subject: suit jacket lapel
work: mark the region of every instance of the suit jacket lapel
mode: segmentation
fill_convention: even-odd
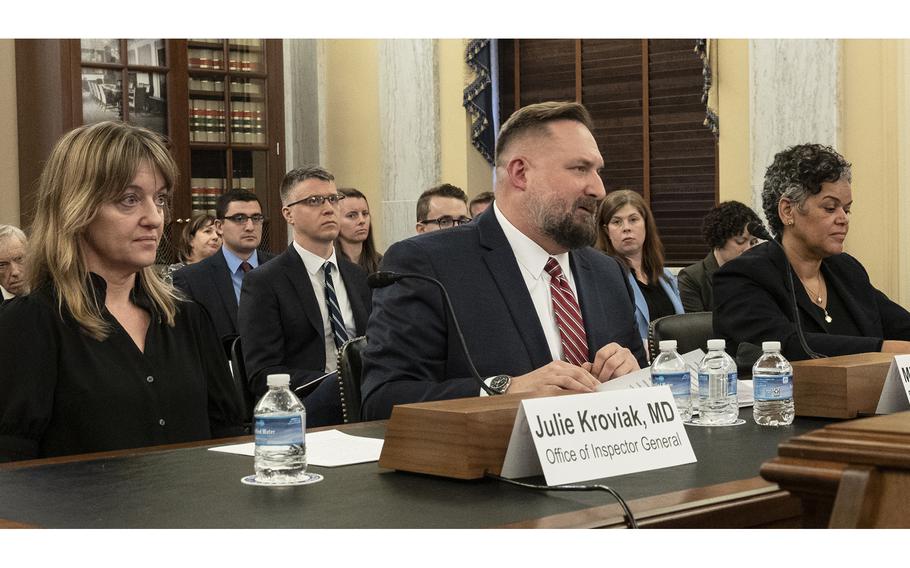
[[[319,335],[324,333],[323,320],[310,278],[302,259],[292,245],[274,262],[282,262],[286,268],[285,273],[297,295],[304,312]]]
[[[533,368],[538,368],[550,362],[551,358],[548,344],[529,293],[512,250],[494,214],[478,217],[478,231],[481,245],[489,250],[482,257],[501,294],[525,346]]]
[[[578,302],[582,313],[587,339],[589,354],[592,359],[598,348],[606,343],[602,337],[606,335],[604,330],[602,314],[607,313],[602,301],[602,294],[597,291],[597,280],[592,275],[590,265],[581,251],[570,251],[570,263],[578,294]]]
[[[215,260],[209,267],[214,286],[231,321],[235,329],[237,329],[237,311],[238,307],[237,298],[233,286],[232,275],[222,252],[219,250],[215,255]]]
[[[821,269],[828,284],[829,299],[833,288],[839,294],[844,305],[863,336],[873,337],[877,336],[882,332],[872,326],[872,321],[864,311],[859,308],[860,305],[868,305],[857,302],[850,285],[850,281],[841,279],[828,270],[824,260]]]

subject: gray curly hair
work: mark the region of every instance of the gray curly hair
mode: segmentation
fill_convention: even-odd
[[[783,197],[794,202],[801,211],[807,198],[820,192],[822,183],[835,182],[843,178],[850,183],[852,177],[851,164],[833,148],[818,144],[803,144],[790,147],[776,154],[771,165],[767,168],[763,185],[762,200],[763,209],[771,231],[779,238],[782,234],[784,225],[778,214],[778,204]]]

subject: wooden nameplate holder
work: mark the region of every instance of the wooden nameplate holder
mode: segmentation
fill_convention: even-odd
[[[795,414],[799,416],[841,418],[854,418],[861,414],[874,415],[894,353],[863,353],[850,355],[793,362]]]
[[[379,462],[379,467],[460,479],[480,479],[487,473],[500,474],[519,405],[521,400],[546,396],[542,394],[522,393],[502,396],[476,397],[399,405],[394,407],[386,429],[385,439]]]

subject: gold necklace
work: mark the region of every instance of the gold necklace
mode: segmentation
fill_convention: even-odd
[[[827,311],[825,306],[822,306],[823,299],[819,293],[808,286],[806,282],[801,279],[800,280],[803,285],[805,289],[815,296],[814,300],[824,312],[824,318],[826,322],[830,324],[832,322],[832,318]],[[818,279],[820,283],[820,275]]]

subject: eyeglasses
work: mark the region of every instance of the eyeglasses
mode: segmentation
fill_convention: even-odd
[[[259,225],[263,223],[265,219],[264,215],[260,214],[255,214],[251,216],[243,214],[234,214],[236,215],[228,216],[224,217],[225,220],[229,220],[239,225],[245,225],[248,221],[252,220],[254,225]]]
[[[347,196],[340,194],[332,194],[330,195],[318,195],[307,197],[285,205],[288,208],[298,204],[303,204],[309,207],[321,207],[327,200],[332,206],[336,205]]]
[[[434,223],[443,229],[470,223],[473,218],[465,217],[460,217],[454,218],[450,216],[444,216],[436,219],[428,219],[420,221],[419,222],[424,225]]]

